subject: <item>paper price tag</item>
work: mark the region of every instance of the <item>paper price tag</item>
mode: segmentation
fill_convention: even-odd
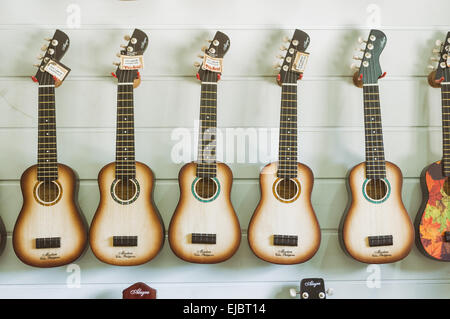
[[[62,82],[68,74],[70,72],[70,68],[69,68],[58,62],[54,60],[50,59],[46,65],[45,64],[44,70],[55,77],[60,81]]]
[[[143,57],[142,55],[130,56],[125,55],[121,55],[119,68],[122,70],[133,70],[142,69],[143,67]]]
[[[293,71],[303,73],[305,69],[306,65],[309,55],[309,53],[297,51],[292,65],[292,69]]]
[[[222,71],[223,59],[221,58],[214,58],[205,54],[203,60],[202,68],[213,72],[221,73]]]

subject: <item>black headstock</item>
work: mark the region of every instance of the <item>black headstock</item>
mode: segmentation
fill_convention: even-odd
[[[280,71],[278,77],[278,82],[280,85],[284,83],[296,83],[302,74],[309,54],[305,52],[308,47],[310,43],[310,38],[308,34],[301,30],[296,29],[293,35],[292,39],[285,40],[290,43],[288,48],[282,46],[281,49],[286,50],[286,54],[280,66]]]
[[[118,55],[118,57],[123,56],[133,57],[138,56],[142,56],[148,46],[149,40],[146,34],[142,30],[138,29],[134,29],[132,36],[124,36],[125,41],[128,41],[126,45],[121,45],[122,49]],[[115,65],[118,65],[115,74],[119,81],[120,82],[132,82],[138,78],[138,69],[121,69],[119,64],[115,63]]]
[[[439,52],[439,59],[434,80],[438,83],[443,82],[450,82],[450,70],[449,72],[450,64],[450,32],[448,32],[444,42],[439,44],[440,47]]]
[[[379,58],[385,46],[387,41],[387,37],[382,31],[373,29],[371,30],[367,41],[360,41],[365,44],[365,48],[360,50],[364,52],[362,57],[356,56],[354,58],[362,61],[357,72],[358,79],[364,84],[376,84],[379,78],[383,76],[383,73],[379,62]]]
[[[229,37],[225,34],[219,31],[217,31],[215,35],[208,48],[205,47],[201,50],[204,51],[205,56],[202,56],[203,60],[201,64],[195,64],[199,67],[198,74],[198,79],[205,82],[217,82],[219,77],[217,76],[221,74],[222,59],[229,49],[230,45],[230,41]],[[221,66],[215,70],[208,69],[208,56],[214,59],[214,62]]]
[[[50,59],[57,61],[60,61],[68,49],[70,42],[68,36],[62,31],[57,29],[51,39],[45,39],[49,41],[49,45],[45,45],[40,49],[46,53],[38,58],[42,59],[41,63],[37,65],[38,69],[37,73],[34,77],[37,82],[41,85],[50,85],[55,83],[53,76],[44,70],[44,68]]]
[[[300,295],[301,299],[326,299],[326,294],[324,280],[321,278],[307,278],[302,280],[300,284]]]

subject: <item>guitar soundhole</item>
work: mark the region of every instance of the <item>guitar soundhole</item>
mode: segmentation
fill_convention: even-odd
[[[369,198],[373,200],[379,200],[384,199],[388,191],[388,188],[385,181],[382,179],[372,179],[367,182],[366,187],[366,193]]]
[[[214,179],[210,178],[199,178],[195,185],[195,191],[198,196],[203,199],[209,199],[213,198],[217,191],[217,185]]]
[[[133,180],[118,180],[115,186],[114,192],[116,196],[116,197],[122,201],[129,201],[135,197],[137,189],[136,185]]]
[[[41,203],[45,205],[52,205],[56,203],[59,199],[61,194],[61,189],[59,185],[56,181],[43,181],[38,183],[35,187],[35,196],[37,200]]]
[[[290,179],[282,179],[277,183],[276,188],[276,192],[280,199],[287,201],[291,200],[295,198],[298,192],[298,186],[296,182],[294,180]]]
[[[444,194],[450,195],[450,183],[448,178],[447,178],[444,183],[443,186],[443,191],[446,193]]]

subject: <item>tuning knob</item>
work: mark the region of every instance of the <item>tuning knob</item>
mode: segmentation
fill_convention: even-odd
[[[53,38],[44,38],[44,40],[50,42],[52,39]]]
[[[129,35],[124,35],[124,39],[125,41],[129,41],[131,38],[131,36]]]
[[[280,50],[285,51],[287,50],[287,47],[283,45],[281,47],[280,45]]]
[[[281,55],[277,55],[276,58],[280,59],[284,59],[285,58]]]
[[[366,44],[368,42],[366,41],[361,37],[358,37],[358,41],[360,44],[364,44],[362,43]]]
[[[290,43],[291,41],[291,40],[288,36],[284,36],[283,39],[284,42]]]
[[[431,71],[435,70],[435,66],[431,65],[428,65],[427,68]]]
[[[42,60],[44,57],[45,56],[41,54],[40,53],[37,57],[38,60]]]
[[[203,46],[201,49],[201,51],[205,52],[207,50],[207,46]]]
[[[33,64],[34,67],[38,67],[39,69],[40,65],[38,64]]]
[[[436,62],[437,62],[441,59],[434,57],[430,57],[430,60]]]
[[[352,59],[357,60],[362,60],[362,57],[360,57],[356,55],[352,57],[354,58]]]
[[[200,54],[197,55],[197,56],[202,59],[204,58],[204,55]]]
[[[279,63],[275,64],[273,66],[274,69],[278,69],[281,68],[281,64]]]
[[[198,62],[194,62],[194,66],[196,67],[200,67],[201,64]]]
[[[48,47],[48,45],[45,45],[41,47],[41,51],[46,51]]]
[[[356,64],[357,63],[352,63],[350,67],[351,69],[355,71],[359,69],[360,65]]]
[[[440,47],[442,45],[442,41],[438,39],[438,40],[435,41],[435,45],[438,47]]]
[[[440,49],[436,48],[432,50],[432,53],[435,54],[439,54],[440,53]]]
[[[124,49],[127,48],[127,45],[122,45],[124,44],[120,45],[120,47]]]
[[[295,298],[297,294],[299,294],[295,288],[291,288],[290,290],[289,288],[289,292],[291,297]]]
[[[209,43],[212,43],[212,40],[209,39],[205,40]]]
[[[116,66],[119,66],[121,64],[118,62],[113,62],[112,64]]]
[[[121,54],[120,53],[116,53],[116,56],[120,58],[121,56]]]

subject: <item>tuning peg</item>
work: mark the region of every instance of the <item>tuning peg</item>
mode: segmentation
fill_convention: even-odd
[[[430,60],[436,62],[437,62],[441,59],[434,57],[430,57]]]
[[[281,64],[279,63],[277,63],[273,65],[273,68],[276,69],[281,68]]]
[[[364,43],[365,44],[368,42],[366,41],[361,37],[358,37],[358,41],[360,44]]]
[[[212,40],[209,39],[205,40],[209,43],[212,43]]]
[[[289,289],[290,296],[294,298],[300,293],[294,288],[290,288],[292,289]]]
[[[280,59],[284,59],[284,56],[281,55],[277,55],[276,58]]]
[[[280,50],[284,51],[287,50],[287,46],[286,48],[283,44],[281,47],[280,45]]]
[[[360,57],[356,55],[352,57],[354,58],[352,59],[357,60],[362,60],[362,57]]]
[[[116,56],[120,58],[121,56],[121,54],[120,53],[116,53]]]
[[[44,38],[44,40],[50,42],[52,39],[53,38]]]
[[[350,67],[353,71],[354,69],[355,71],[359,69],[360,65],[356,64],[357,63],[352,63]]]
[[[206,52],[207,48],[207,46],[203,46],[201,49],[201,51]]]
[[[288,36],[284,36],[283,39],[284,42],[290,43],[291,41],[291,40]]]
[[[129,41],[131,38],[131,36],[129,35],[124,35],[124,39],[125,41]]]
[[[202,59],[204,58],[204,55],[200,54],[197,54],[198,57]]]
[[[121,64],[118,62],[113,62],[112,64],[116,66],[119,66]]]
[[[122,45],[124,44],[120,45],[120,47],[124,49],[127,48],[127,45]]]
[[[442,41],[438,39],[438,40],[435,41],[435,45],[438,47],[440,47],[442,45]]]
[[[40,64],[33,64],[33,66],[39,68],[40,66]]]
[[[431,65],[428,65],[427,68],[431,71],[435,70],[435,66]]]
[[[48,47],[48,45],[45,45],[41,47],[41,51],[46,51]]]
[[[435,54],[440,54],[440,49],[436,48],[432,50],[432,53]]]
[[[45,56],[41,54],[40,53],[37,57],[38,60],[42,60],[44,57]]]
[[[200,67],[201,64],[198,62],[194,62],[194,66],[196,67]]]

